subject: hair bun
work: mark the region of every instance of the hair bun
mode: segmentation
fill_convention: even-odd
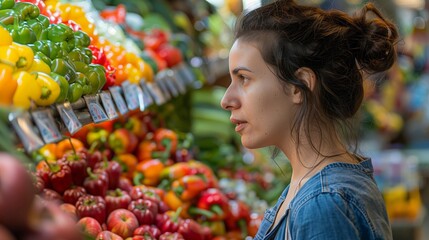
[[[359,15],[354,19],[356,26],[358,29],[355,34],[360,34],[355,39],[357,39],[356,58],[361,68],[368,73],[374,73],[388,70],[393,64],[396,59],[396,51],[395,47],[398,37],[398,32],[394,24],[383,18],[381,14],[372,3],[368,3],[364,7]],[[376,16],[369,18],[368,16],[369,11]],[[355,32],[355,29],[351,30]]]

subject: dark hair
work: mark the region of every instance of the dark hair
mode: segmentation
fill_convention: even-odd
[[[275,2],[256,9],[242,16],[236,24],[236,38],[256,43],[265,62],[269,65],[280,80],[287,86],[292,84],[302,91],[303,99],[303,106],[297,116],[292,130],[297,132],[306,124],[306,136],[309,137],[312,125],[318,124],[320,135],[322,126],[342,126],[358,111],[363,99],[363,73],[372,74],[388,70],[393,64],[396,59],[396,52],[395,47],[398,37],[398,32],[394,24],[384,18],[374,5],[368,2],[356,16],[350,16],[338,10],[325,11],[315,7],[298,5],[292,0],[284,0]],[[295,76],[295,71],[302,67],[307,67],[313,70],[317,79],[314,89],[310,90],[307,85]]]

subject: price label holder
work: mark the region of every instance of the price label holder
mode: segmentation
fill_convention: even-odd
[[[154,99],[156,104],[159,105],[160,105],[164,104],[167,100],[163,94],[163,93],[159,87],[156,83],[147,83],[146,85],[148,90],[151,94]]]
[[[143,96],[144,102],[146,107],[148,107],[153,104],[153,101],[151,93],[150,93],[148,88],[144,79],[141,81],[140,82],[140,86],[143,92]]]
[[[110,87],[109,89],[111,93],[116,106],[122,116],[128,112],[128,109],[124,99],[121,93],[122,89],[118,86],[112,86],[114,87]]]
[[[98,96],[96,95],[85,95],[84,98],[88,109],[92,119],[94,123],[98,123],[109,120],[109,119],[98,100]]]
[[[81,122],[78,119],[71,106],[69,102],[65,102],[61,104],[57,104],[56,107],[60,116],[62,120],[69,132],[69,133],[73,134],[79,130],[82,126]]]
[[[169,75],[172,79],[175,84],[176,84],[177,88],[181,94],[187,93],[186,92],[186,83],[185,81],[180,74],[176,68],[174,70],[170,70],[170,74]]]
[[[21,141],[26,152],[31,152],[40,148],[44,146],[45,143],[43,141],[35,130],[36,129],[31,120],[30,114],[27,112],[11,112],[8,117],[17,135]]]
[[[46,144],[60,141],[62,138],[62,136],[53,117],[52,112],[50,109],[44,109],[42,110],[38,110],[31,113],[34,121],[36,125],[39,130],[39,132],[43,139]]]
[[[145,102],[143,89],[138,85],[134,85],[134,90],[138,100],[138,103],[140,111],[144,111],[146,108],[146,104]]]
[[[179,87],[178,86],[176,82],[176,79],[174,78],[174,74],[172,70],[166,70],[166,74],[165,75],[162,79],[173,96],[176,97],[180,95]]]
[[[183,63],[179,65],[177,69],[178,69],[178,71],[181,75],[184,80],[186,81],[187,85],[192,85],[192,84],[195,80],[194,74],[193,74],[191,68],[186,64]]]
[[[163,80],[164,72],[160,72],[156,75],[155,80],[155,82],[159,87],[163,94],[163,96],[167,99],[165,100],[170,100],[172,97],[168,89],[166,84]]]
[[[128,81],[126,81],[122,83],[122,89],[127,103],[128,109],[133,110],[137,109],[139,106],[139,102],[138,97],[136,93],[135,88],[136,86],[132,84]]]
[[[104,91],[99,94],[103,106],[109,119],[116,119],[118,116],[118,114],[115,108],[115,106],[113,102],[111,94],[107,91]]]

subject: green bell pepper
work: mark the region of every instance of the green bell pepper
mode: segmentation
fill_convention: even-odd
[[[47,32],[48,39],[54,42],[63,42],[63,41],[67,42],[71,40],[74,36],[73,34],[73,30],[68,26],[62,23],[58,23],[60,24],[52,24],[48,27]]]
[[[40,14],[40,10],[37,5],[31,4],[33,3],[23,2],[16,2],[13,8],[12,9],[14,10],[18,17],[21,21],[24,20],[33,19],[37,18]]]
[[[60,57],[63,58],[67,56],[68,54],[69,49],[68,48],[67,44],[64,40],[64,42],[60,42],[54,43],[58,46],[59,50],[57,51],[59,51],[56,56],[57,56],[56,58]]]
[[[66,79],[69,83],[74,83],[76,80],[76,70],[74,64],[69,62],[70,61],[61,58],[57,58],[53,60],[52,59],[51,70],[51,71],[59,74],[65,77]]]
[[[46,40],[47,38],[47,33],[46,29],[49,27],[50,23],[48,17],[47,17],[43,15],[39,15],[36,19],[31,19],[27,21],[28,23],[32,28],[36,35],[38,41],[39,40]]]
[[[70,85],[68,91],[67,99],[72,103],[78,101],[76,100],[80,99],[83,93],[83,87],[78,83],[73,83],[71,84]]]
[[[74,32],[74,36],[68,43],[70,47],[75,48],[87,48],[90,44],[91,41],[89,36],[84,32],[79,30],[79,31]]]
[[[37,37],[35,33],[31,27],[28,23],[29,22],[24,21],[19,24],[18,24],[16,20],[13,25],[7,25],[6,28],[10,33],[13,39],[13,41],[22,44],[28,44],[33,43],[37,41]]]
[[[79,72],[84,73],[84,74],[89,71],[89,65],[83,62],[79,61],[74,61],[76,62],[73,62],[75,66],[76,71]]]
[[[46,56],[50,58],[51,58],[51,52],[59,51],[57,50],[57,46],[50,41],[48,40],[41,40],[34,42],[34,44],[28,46],[32,47],[33,51],[36,52],[40,52],[44,54]]]
[[[92,89],[91,94],[95,94],[96,93],[103,87],[106,82],[105,68],[102,66],[98,64],[90,64],[89,66],[89,70],[90,71],[86,72],[86,76],[87,76]]]
[[[6,9],[10,9],[14,7],[15,3],[15,1],[13,0],[0,0],[0,10]]]
[[[90,84],[89,86],[89,81],[85,74],[81,72],[76,72],[76,83],[80,84],[82,86],[83,90],[83,94],[89,94],[91,91],[92,90]]]
[[[68,58],[73,61],[75,62],[78,61],[83,62],[87,64],[90,64],[92,60],[90,57],[85,54],[84,50],[77,48],[75,48],[68,53]]]
[[[58,84],[60,87],[60,94],[57,99],[56,101],[57,103],[61,103],[67,100],[69,89],[69,84],[67,80],[62,76],[56,73],[52,72],[51,71],[50,75]]]
[[[51,59],[44,54],[44,53],[38,51],[34,51],[34,48],[33,50],[35,53],[34,58],[40,59],[41,60],[46,63],[50,68],[52,64],[52,63]]]
[[[15,18],[17,18],[16,14],[15,13],[12,9],[3,9],[5,10],[0,10],[0,23],[6,26],[14,23]]]

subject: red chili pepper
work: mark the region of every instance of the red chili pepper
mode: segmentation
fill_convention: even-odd
[[[211,220],[215,221],[217,220],[221,220],[225,219],[227,211],[228,211],[228,199],[226,196],[220,189],[216,188],[210,188],[201,193],[200,197],[197,203],[197,207],[201,209],[207,210],[213,213],[214,213],[213,217],[208,220]]]
[[[82,186],[82,185],[84,181],[87,176],[87,170],[86,172],[87,164],[87,159],[86,161],[87,156],[85,153],[81,152],[69,152],[64,155],[59,161],[70,167],[72,175],[73,182],[75,185]]]
[[[131,201],[128,206],[128,210],[134,213],[138,220],[140,225],[150,224],[154,224],[156,217],[158,213],[158,207],[157,203],[150,200],[144,199],[139,199],[137,200]]]
[[[50,170],[49,179],[49,180],[53,189],[61,194],[71,186],[73,182],[71,170],[69,166],[62,163],[53,163],[49,165]]]
[[[176,232],[166,232],[161,235],[160,234],[159,240],[185,240],[181,234]]]
[[[65,203],[69,203],[75,205],[79,198],[87,194],[86,190],[82,187],[78,186],[76,186],[66,190],[63,195],[63,199]]]
[[[106,215],[106,207],[105,202],[103,198],[99,196],[87,195],[80,197],[78,201],[76,203],[76,213],[79,219],[83,218],[84,217],[91,217],[97,220],[100,224],[104,224],[105,223]]]
[[[181,223],[179,227],[178,232],[179,233],[186,239],[201,240],[205,240],[206,238],[205,233],[202,226],[192,219],[186,219],[181,222]]]
[[[105,196],[108,189],[108,177],[106,171],[105,171],[101,169],[95,169],[93,173],[89,167],[87,168],[88,176],[84,181],[83,185],[89,194],[100,196],[104,197]]]
[[[114,190],[108,190],[105,197],[106,207],[106,214],[108,215],[113,211],[117,209],[123,208],[126,209],[130,203],[131,202],[131,198],[128,193],[122,190],[118,189]]]
[[[161,231],[154,225],[141,225],[141,226],[134,230],[134,235],[146,236],[148,234],[155,239],[158,239],[161,234]]]

